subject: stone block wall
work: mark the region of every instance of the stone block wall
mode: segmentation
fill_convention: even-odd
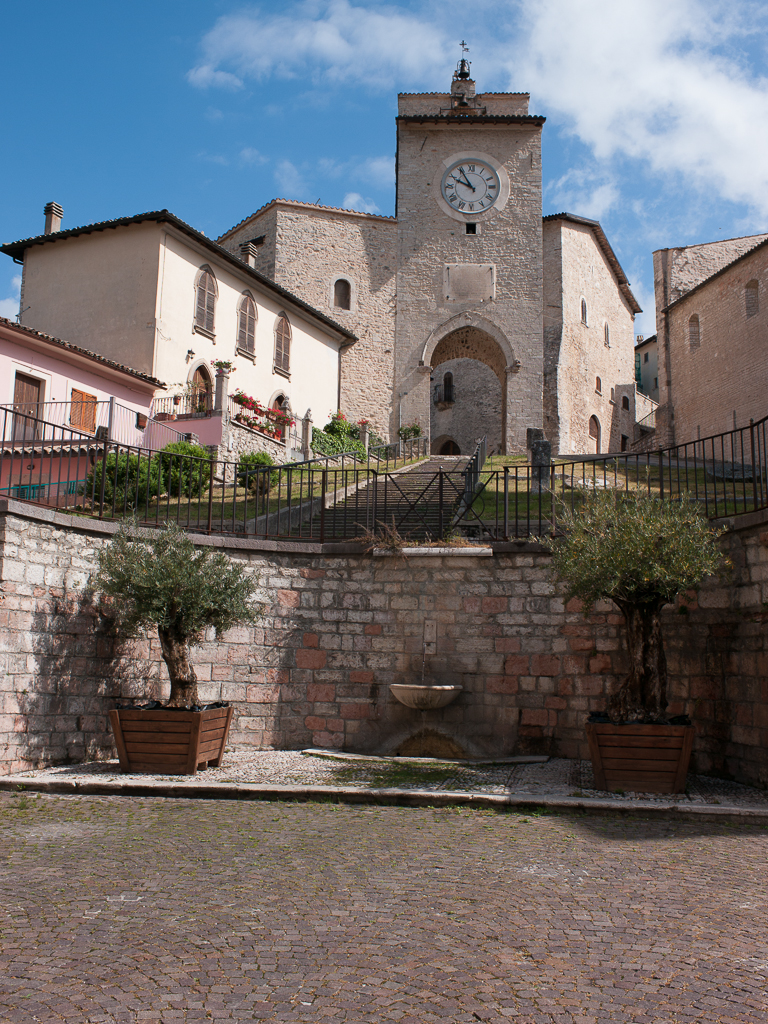
[[[322,746],[361,752],[418,751],[426,730],[427,752],[452,750],[470,756],[539,752],[568,757],[587,756],[583,725],[587,713],[601,709],[626,668],[621,618],[610,604],[600,605],[585,619],[577,602],[565,603],[547,554],[536,545],[500,545],[490,558],[456,548],[452,555],[374,558],[354,549],[200,536],[196,543],[216,545],[257,573],[266,613],[255,627],[232,630],[218,641],[210,634],[193,652],[203,700],[231,700],[236,707],[231,742],[256,748]],[[83,590],[98,548],[114,531],[110,523],[88,522],[5,499],[0,504],[0,771],[7,773],[36,764],[110,756],[113,750],[106,717],[115,696],[166,695],[168,683],[156,638],[120,644]],[[713,581],[665,613],[672,712],[689,712],[697,725],[694,767],[768,786],[768,529],[756,517],[724,540],[736,567],[732,584]],[[390,683],[420,680],[422,635],[425,619],[438,623],[437,655],[427,658],[427,678],[465,687],[457,702],[440,711],[421,714],[396,703],[389,691]]]

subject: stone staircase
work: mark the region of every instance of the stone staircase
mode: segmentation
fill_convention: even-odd
[[[325,541],[350,536],[350,524],[357,524],[361,536],[365,530],[380,532],[384,524],[390,530],[393,526],[404,539],[420,540],[439,537],[441,524],[444,532],[448,530],[464,489],[463,473],[470,459],[463,457],[435,456],[417,465],[395,473],[372,477],[369,483],[359,487],[355,492],[325,509],[323,531]],[[442,469],[442,519],[440,496],[441,476]],[[314,528],[319,532],[319,516]]]

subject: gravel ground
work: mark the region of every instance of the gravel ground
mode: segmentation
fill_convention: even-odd
[[[330,786],[365,788],[391,788],[434,791],[451,791],[559,797],[637,800],[668,803],[670,796],[630,793],[618,794],[595,790],[591,762],[555,758],[537,764],[505,763],[478,764],[398,758],[366,759],[329,757],[303,751],[227,751],[222,767],[209,769],[194,776],[121,775],[116,761],[101,762],[36,770],[14,777],[19,780],[64,779],[72,781],[139,782],[148,780],[173,782],[178,788],[203,782],[207,784],[273,785]],[[689,774],[686,793],[674,796],[677,803],[757,807],[768,807],[768,792],[725,780]]]

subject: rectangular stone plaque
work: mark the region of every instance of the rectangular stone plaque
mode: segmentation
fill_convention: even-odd
[[[493,300],[495,296],[495,264],[445,264],[444,269],[444,297],[446,301],[473,303]]]

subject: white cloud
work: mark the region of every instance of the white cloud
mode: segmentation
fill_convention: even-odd
[[[358,177],[376,187],[388,188],[394,185],[395,179],[395,157],[382,156],[369,158],[362,163],[358,170]]]
[[[11,286],[12,296],[4,299],[0,300],[0,316],[11,320],[15,319],[19,311],[19,303],[21,283],[22,280],[21,275],[14,275],[11,280]]]
[[[535,95],[535,106],[555,115],[601,159],[626,158],[646,164],[654,173],[678,177],[684,185],[714,190],[726,200],[749,203],[756,211],[768,212],[768,80],[762,75],[750,74],[743,50],[752,34],[766,31],[768,9],[751,3],[725,3],[721,0],[646,0],[622,3],[606,0],[524,0],[524,39],[510,65],[516,83],[525,82]]]
[[[327,81],[364,83],[374,87],[391,87],[404,82],[421,81],[437,70],[444,76],[447,61],[457,48],[453,37],[457,30],[444,31],[432,17],[420,17],[396,6],[378,5],[374,8],[355,5],[346,0],[307,0],[294,5],[289,13],[270,13],[260,10],[224,15],[203,38],[204,62],[187,74],[188,80],[198,86],[220,85],[230,88],[240,86],[245,78],[261,80],[267,77],[292,78],[309,75]],[[233,66],[238,74],[217,70],[220,64]]]
[[[571,169],[548,187],[548,194],[559,210],[572,213],[589,218],[599,220],[620,201],[620,193],[616,183],[606,175],[598,172],[582,169]]]
[[[370,199],[364,199],[358,192],[350,192],[345,195],[341,208],[345,209],[368,213],[380,213],[379,207]]]
[[[260,153],[257,149],[250,147],[244,147],[240,153],[240,158],[243,163],[250,165],[262,165],[268,162],[268,158]]]
[[[286,159],[278,162],[275,170],[274,177],[282,198],[304,199],[307,193],[307,185],[299,169],[290,161]]]
[[[200,65],[190,70],[186,75],[187,81],[195,87],[203,89],[211,87],[225,88],[234,91],[243,88],[243,82],[236,76],[230,73],[215,69],[210,65]]]

